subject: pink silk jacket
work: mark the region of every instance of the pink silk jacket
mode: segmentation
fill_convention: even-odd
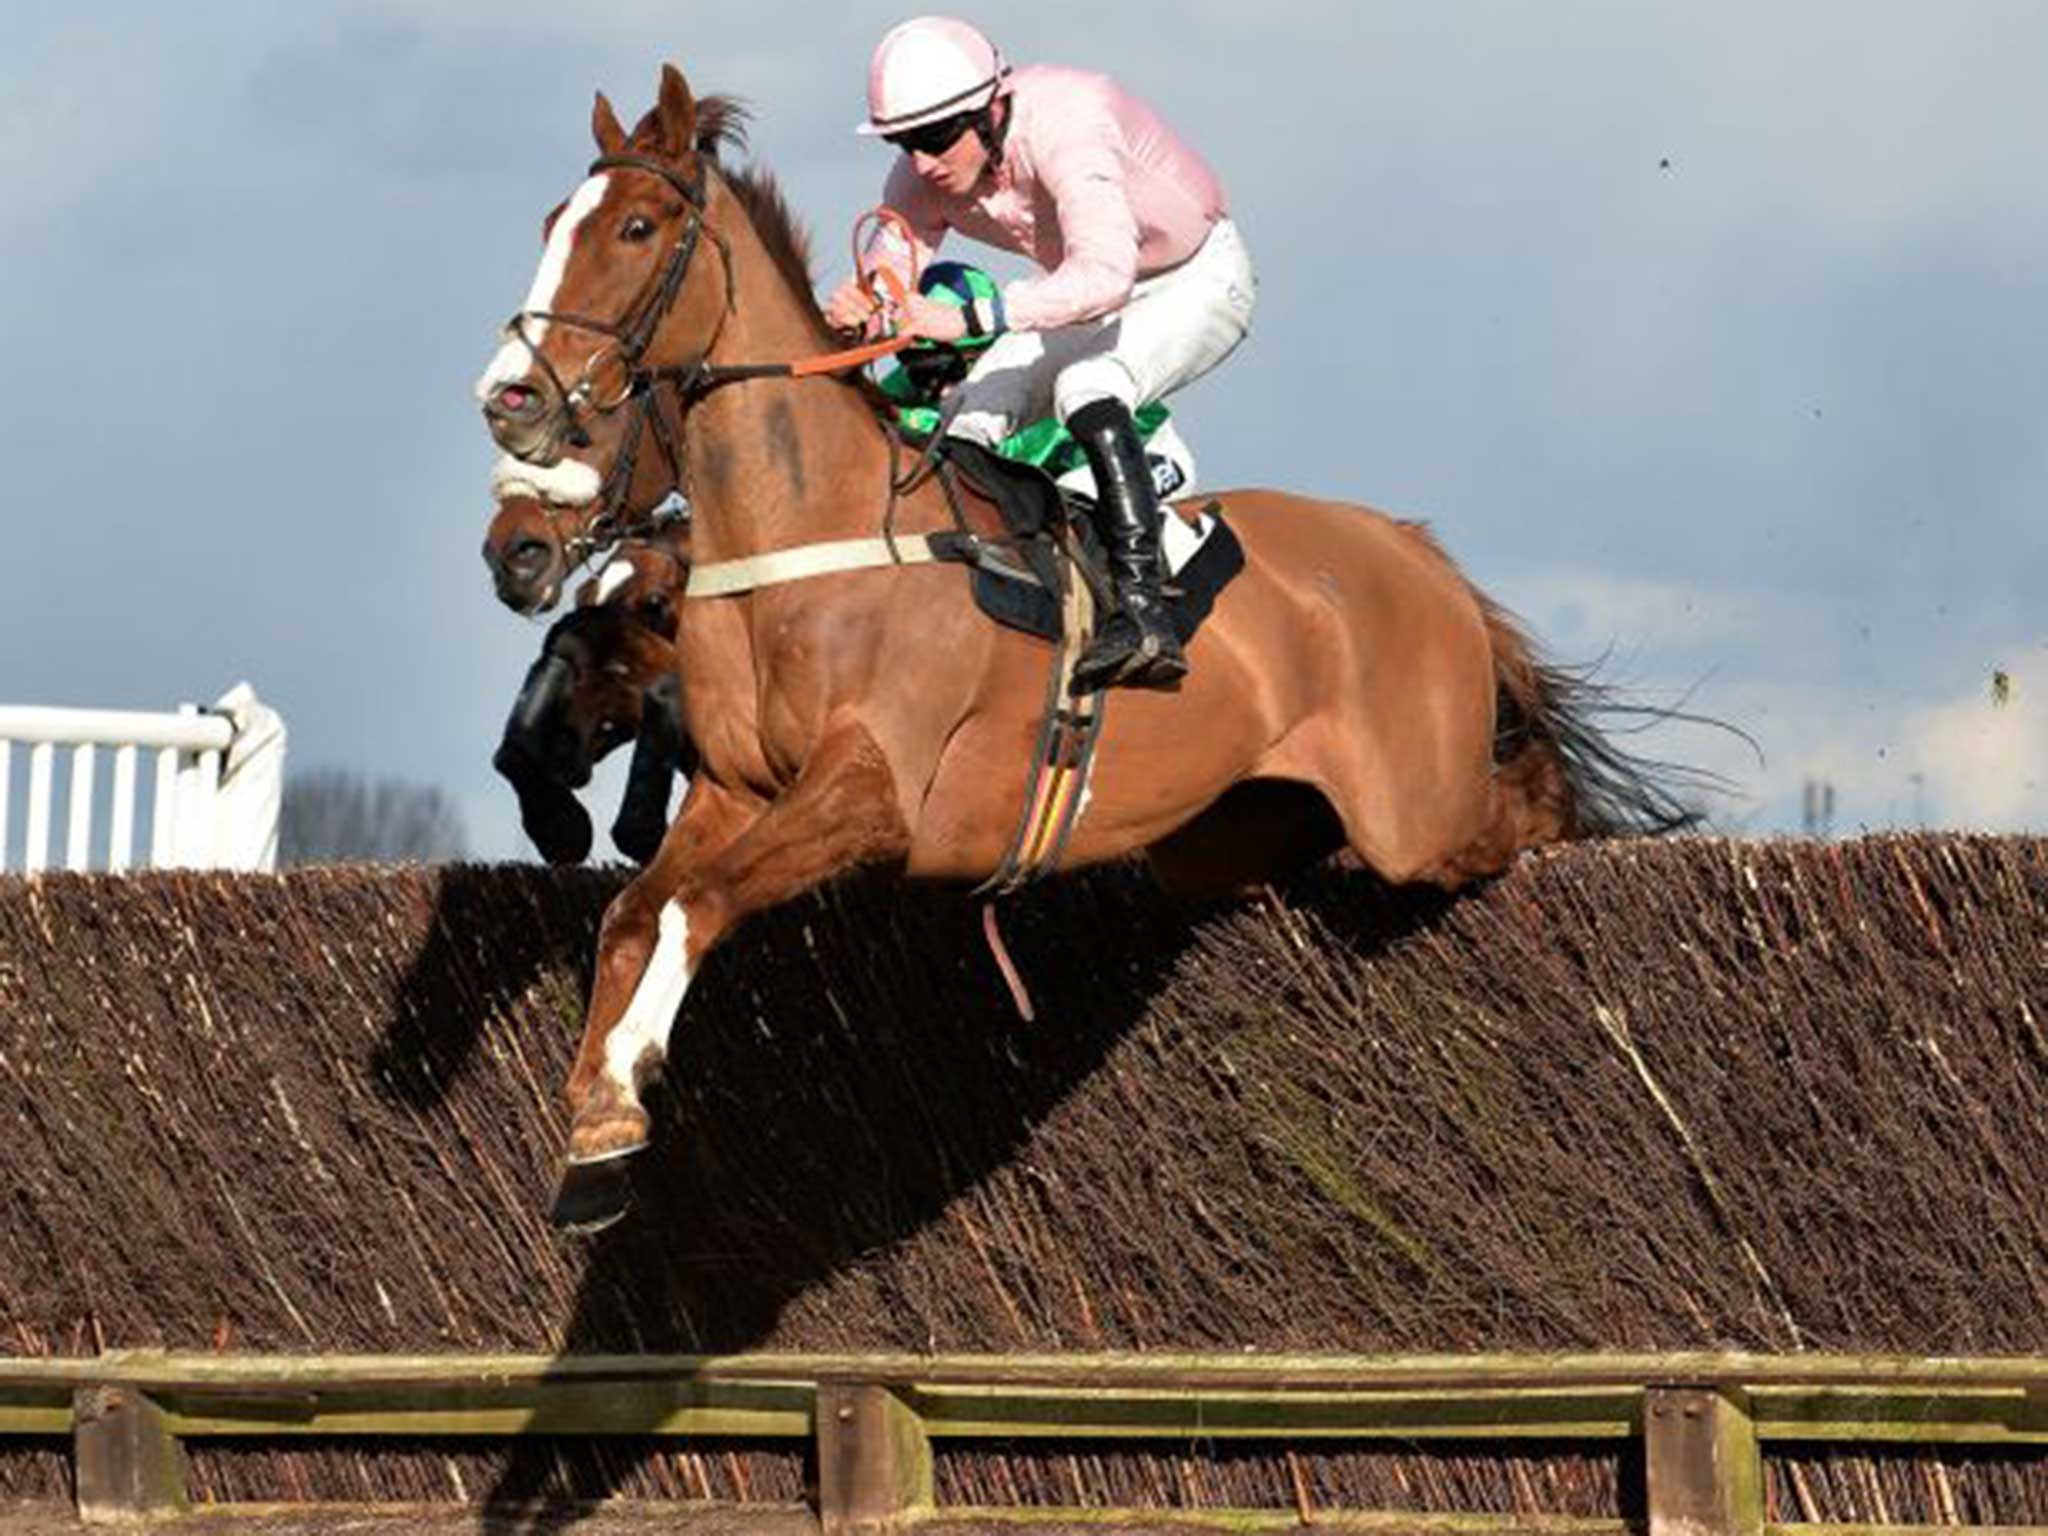
[[[949,196],[920,179],[907,154],[900,155],[885,184],[884,201],[906,217],[919,244],[918,267],[930,259],[950,229],[1036,261],[1043,273],[1011,282],[1002,290],[1007,322],[1011,329],[1044,330],[1097,317],[1122,308],[1137,280],[1177,266],[1197,250],[1228,206],[1214,172],[1149,107],[1100,74],[1047,66],[1028,66],[1015,71],[1001,164],[973,197]]]

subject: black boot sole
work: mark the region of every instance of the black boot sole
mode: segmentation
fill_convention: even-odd
[[[1133,650],[1110,666],[1076,667],[1070,686],[1075,694],[1090,693],[1113,687],[1121,687],[1168,691],[1176,689],[1190,669],[1185,658],[1179,651],[1147,653]]]
[[[1181,655],[1160,655],[1148,658],[1140,657],[1125,667],[1115,680],[1113,686],[1156,691],[1176,691],[1189,671],[1189,665]]]

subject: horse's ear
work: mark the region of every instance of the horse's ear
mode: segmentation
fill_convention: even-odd
[[[695,148],[697,105],[681,72],[673,64],[664,64],[656,112],[663,149],[669,158],[679,158]]]
[[[591,124],[594,139],[601,153],[608,156],[620,154],[626,148],[627,138],[611,104],[601,91],[596,93]]]

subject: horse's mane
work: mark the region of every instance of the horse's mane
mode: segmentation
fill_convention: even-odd
[[[774,174],[761,166],[737,168],[725,165],[722,152],[745,150],[751,111],[742,99],[724,95],[709,95],[697,99],[694,148],[715,163],[723,179],[744,208],[775,265],[801,299],[821,339],[829,340],[831,332],[815,297],[809,236],[790,208]],[[636,127],[631,139],[635,148],[652,149],[659,131],[656,111],[650,110]]]
[[[721,151],[745,149],[751,111],[741,99],[723,95],[708,95],[697,99],[694,149],[710,159],[747,214],[754,229],[810,319],[822,351],[843,345],[827,322],[815,294],[809,235],[791,210],[775,176],[763,166],[734,168],[722,163]],[[847,378],[883,425],[894,429],[895,406],[864,371],[855,371]],[[636,126],[630,141],[634,148],[649,152],[658,146],[659,127],[656,110],[650,110]]]
[[[809,234],[794,216],[774,175],[764,168],[755,166],[725,174],[728,186],[743,205],[776,266],[801,297],[821,336],[829,336],[829,327],[814,293]]]

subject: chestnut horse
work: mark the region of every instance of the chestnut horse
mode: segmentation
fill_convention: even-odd
[[[1191,673],[1177,693],[1113,692],[1068,868],[1146,852],[1174,884],[1216,890],[1267,879],[1342,847],[1385,880],[1456,887],[1503,870],[1519,851],[1570,837],[1669,828],[1689,820],[1667,777],[1610,746],[1592,725],[1581,680],[1535,660],[1525,640],[1421,529],[1360,506],[1245,489],[1215,496],[1247,559],[1190,645]],[[944,565],[885,565],[682,602],[676,644],[685,719],[702,760],[658,854],[606,911],[584,1035],[566,1090],[572,1121],[556,1220],[593,1226],[624,1210],[618,1159],[644,1146],[650,1125],[641,1098],[694,976],[741,919],[857,866],[884,866],[911,878],[974,883],[998,868],[1016,824],[1045,691],[1046,645],[986,620],[961,573]],[[719,97],[699,102],[672,66],[630,138],[601,94],[591,121],[600,157],[551,221],[538,277],[477,387],[498,446],[589,500],[617,483],[641,412],[666,392],[675,402],[697,567],[827,541],[950,528],[947,499],[931,477],[897,479],[908,460],[861,381],[764,370],[840,347],[819,314],[802,241],[771,178],[723,168],[716,150],[737,137],[737,108]]]

